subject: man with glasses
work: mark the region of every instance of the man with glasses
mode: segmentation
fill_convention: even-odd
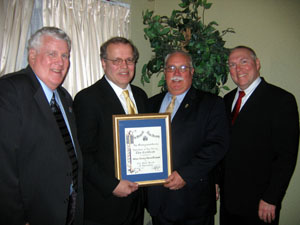
[[[162,186],[148,187],[148,202],[147,206],[152,218],[153,225],[214,225],[214,215],[216,211],[216,196],[214,176],[214,168],[218,162],[222,159],[226,152],[229,143],[228,126],[224,104],[221,98],[211,94],[199,91],[192,87],[192,81],[194,70],[190,54],[180,51],[174,51],[166,56],[164,73],[168,91],[167,93],[161,93],[149,99],[149,104],[152,108],[152,112],[170,112],[172,120],[171,125],[173,173],[166,179],[166,183]]]
[[[74,102],[74,109],[77,121],[79,142],[82,149],[84,169],[84,191],[85,197],[84,212],[85,225],[108,225],[112,224],[133,225],[142,225],[144,208],[143,204],[142,191],[137,184],[126,180],[119,181],[115,176],[114,161],[113,130],[112,119],[112,114],[121,114],[142,113],[146,111],[146,107],[147,95],[143,90],[130,84],[134,76],[135,68],[135,64],[138,58],[138,52],[135,46],[127,39],[120,37],[115,37],[104,43],[101,47],[101,61],[105,74],[103,78],[91,86],[83,90],[76,95]]]

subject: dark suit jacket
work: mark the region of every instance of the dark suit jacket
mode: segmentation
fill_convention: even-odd
[[[115,114],[125,114],[117,95],[104,77],[91,86],[83,90],[76,95],[74,102],[74,108],[76,116],[78,128],[78,134],[79,140],[83,154],[84,170],[85,219],[100,223],[109,224],[122,224],[125,220],[129,220],[134,217],[136,213],[143,213],[142,198],[142,190],[140,189],[127,197],[122,198],[114,196],[112,192],[119,183],[115,176],[112,115]],[[139,114],[145,112],[147,96],[140,88],[131,85],[132,90]]]
[[[243,215],[248,215],[257,216],[259,201],[261,199],[278,207],[280,206],[294,169],[297,157],[299,136],[299,120],[296,102],[293,95],[279,88],[269,84],[262,79],[261,83],[254,91],[241,110],[234,124],[231,128],[231,145],[228,153],[225,158],[225,163],[224,194],[221,199],[225,201],[226,208],[232,213]],[[232,103],[236,92],[236,88],[225,96],[225,102],[229,118]]]
[[[198,91],[194,88],[190,88],[181,104],[172,121],[171,125],[173,170],[177,171],[186,183],[182,189],[174,191],[160,186],[152,187],[148,188],[148,210],[152,216],[156,216],[159,211],[167,218],[171,220],[176,220],[190,218],[198,218],[204,215],[213,215],[216,211],[216,197],[213,170],[215,166],[223,157],[227,150],[229,142],[229,137],[228,124],[226,120],[225,106],[222,99],[214,95]],[[148,105],[152,107],[152,112],[159,112],[162,101],[166,93],[161,93],[151,98]]]
[[[18,72],[0,78],[0,173],[0,224],[11,225],[20,225],[28,222],[32,225],[51,225],[55,224],[64,225],[66,221],[68,203],[68,199],[70,192],[72,166],[62,137],[54,116],[41,86],[30,67]],[[76,127],[74,117],[72,114],[72,100],[67,91],[59,86],[58,91],[66,113],[69,122],[77,152],[77,156],[79,165],[79,186],[77,202],[76,220],[75,225],[82,225],[83,217],[83,207],[82,172],[82,158],[76,135]]]

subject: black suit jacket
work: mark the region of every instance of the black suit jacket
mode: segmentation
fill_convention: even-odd
[[[216,211],[216,197],[213,170],[215,166],[224,156],[228,148],[229,140],[228,124],[226,120],[225,106],[221,98],[211,94],[198,91],[194,88],[190,88],[182,102],[171,123],[172,149],[173,170],[177,171],[187,184],[181,189],[176,191],[167,189],[162,186],[148,187],[148,210],[152,216],[156,216],[160,210],[165,217],[171,220],[175,220],[191,218],[198,218],[204,215],[213,215]],[[162,101],[166,93],[161,93],[151,98],[148,105],[152,107],[152,112],[159,112]]]
[[[0,79],[0,193],[0,224],[11,225],[20,225],[28,222],[32,225],[50,225],[57,224],[64,225],[66,221],[68,201],[72,179],[71,173],[72,169],[71,163],[62,137],[54,116],[41,86],[30,67],[18,72],[5,76]],[[58,91],[69,122],[77,152],[77,156],[79,165],[79,186],[77,202],[76,219],[75,225],[82,225],[83,221],[83,201],[82,178],[82,158],[76,135],[75,122],[72,112],[72,100],[69,94],[62,87],[58,87]]]
[[[83,90],[76,95],[74,102],[74,108],[77,120],[79,140],[83,154],[84,168],[85,219],[100,223],[109,224],[122,224],[125,220],[129,220],[134,217],[136,213],[143,213],[142,196],[142,190],[140,189],[127,197],[122,198],[114,196],[112,193],[119,182],[115,177],[112,117],[113,114],[125,114],[122,105],[114,91],[104,77],[91,86]],[[140,88],[131,85],[132,90],[139,114],[145,112],[147,96]]]
[[[224,200],[226,208],[232,213],[243,215],[257,216],[258,210],[259,200],[262,199],[267,202],[275,205],[279,208],[293,172],[297,157],[299,137],[299,120],[296,101],[293,95],[285,91],[266,82],[262,78],[262,81],[254,91],[241,110],[234,124],[231,128],[231,143],[229,151],[225,158],[225,167],[223,172],[225,173],[222,200]],[[229,118],[233,100],[236,92],[236,89],[226,95],[224,98]]]

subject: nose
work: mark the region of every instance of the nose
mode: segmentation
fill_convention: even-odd
[[[241,67],[238,63],[236,66],[236,70],[239,71],[240,71]]]
[[[120,65],[121,68],[127,68],[128,66],[126,60],[122,60],[122,61]]]
[[[176,76],[180,75],[181,75],[181,74],[178,67],[176,67],[174,74],[174,75],[178,75]]]
[[[58,56],[56,61],[58,65],[63,65],[64,64],[64,60],[63,56]]]

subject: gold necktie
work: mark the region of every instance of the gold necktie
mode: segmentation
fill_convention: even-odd
[[[125,98],[128,111],[128,114],[137,114],[137,112],[135,106],[129,96],[128,90],[124,90],[123,93],[123,94]]]
[[[172,96],[172,99],[166,110],[166,112],[168,112],[172,114],[175,104],[176,96],[174,96],[176,95]]]

